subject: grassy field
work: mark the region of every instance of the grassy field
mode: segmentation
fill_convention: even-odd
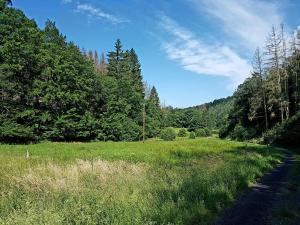
[[[214,138],[200,138],[193,140],[182,139],[172,142],[165,142],[157,140],[150,140],[143,143],[112,142],[76,143],[43,143],[32,145],[0,145],[0,224],[129,224],[210,224],[245,188],[282,159],[283,153],[279,150],[258,145],[227,141]],[[25,158],[27,149],[30,154],[30,158]]]

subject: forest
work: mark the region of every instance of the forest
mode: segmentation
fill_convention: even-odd
[[[265,143],[287,146],[299,146],[300,125],[299,102],[300,91],[299,86],[300,60],[300,30],[291,35],[288,35],[282,23],[279,27],[272,27],[266,42],[265,50],[256,49],[253,59],[253,70],[250,77],[242,84],[238,88],[233,96],[234,100],[232,109],[229,113],[227,124],[220,131],[220,137],[229,137],[239,140],[248,140],[262,136]]]
[[[96,53],[86,53],[73,43],[66,40],[52,21],[47,21],[44,30],[39,29],[34,21],[29,19],[19,10],[7,7],[5,1],[1,1],[0,30],[0,67],[1,103],[0,126],[0,141],[17,143],[32,142],[43,140],[67,141],[110,140],[118,141],[125,140],[130,141],[142,139],[142,132],[143,112],[145,111],[147,123],[145,130],[145,137],[151,137],[156,136],[160,128],[162,114],[158,94],[154,86],[145,88],[137,55],[133,49],[123,51],[121,41],[117,39],[113,51],[109,52],[105,60],[103,55],[100,61]]]
[[[253,59],[253,70],[245,82],[238,87],[233,96],[197,106],[181,109],[161,105],[156,88],[147,84],[143,79],[140,62],[134,49],[124,50],[119,39],[115,42],[114,49],[106,55],[102,52],[85,50],[70,41],[59,31],[54,22],[48,20],[42,31],[33,20],[28,19],[22,11],[7,6],[12,2],[1,0],[0,33],[1,108],[0,121],[0,142],[19,143],[37,142],[42,140],[65,141],[88,141],[92,140],[135,141],[159,136],[161,129],[168,127],[185,128],[193,132],[202,129],[218,132],[221,138],[227,137],[238,140],[263,139],[262,142],[279,144],[285,130],[297,130],[299,122],[299,108],[300,35],[299,31],[291,36],[285,31],[284,25],[273,27],[267,39],[265,48],[256,50]],[[297,132],[293,132],[292,139],[298,140]]]
[[[164,105],[155,86],[149,84],[143,76],[142,64],[135,48],[124,49],[120,39],[111,41],[111,51],[105,52],[93,49],[85,49],[70,41],[58,28],[54,21],[47,20],[42,29],[34,19],[29,19],[21,9],[16,9],[11,0],[0,0],[0,225],[28,225],[35,224],[58,225],[64,224],[139,225],[171,224],[178,225],[226,225],[241,224],[258,225],[299,224],[300,206],[300,157],[299,153],[300,135],[300,29],[290,35],[283,25],[271,27],[264,48],[257,48],[254,54],[251,71],[245,81],[237,87],[232,96],[185,108],[178,108]],[[189,39],[188,33],[184,32],[180,34]]]

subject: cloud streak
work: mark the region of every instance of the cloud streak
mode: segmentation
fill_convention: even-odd
[[[118,24],[131,22],[127,19],[124,19],[105,12],[100,9],[89,4],[77,4],[76,8],[76,12],[80,12],[85,14],[89,16],[89,17],[93,17],[97,19],[103,19],[112,23],[113,24]]]
[[[251,51],[257,47],[261,47],[265,44],[266,37],[270,30],[273,25],[277,26],[283,21],[283,17],[280,12],[279,7],[274,1],[250,0],[213,0],[215,1],[207,0],[190,0],[199,11],[204,12],[216,19],[217,19],[223,30],[232,36],[232,37],[240,39],[241,42],[251,50]]]
[[[75,9],[74,11],[78,13],[81,13],[87,16],[91,19],[99,20],[103,20],[112,24],[119,24],[126,23],[130,23],[130,20],[125,18],[122,18],[106,12],[101,9],[101,8],[93,6],[94,5],[88,4],[84,4],[77,1],[76,2],[72,0],[62,0],[63,5],[64,4],[68,4],[73,3],[75,4]]]
[[[63,5],[64,4],[68,4],[74,2],[71,0],[62,0]]]
[[[172,40],[163,43],[163,47],[168,57],[172,60],[178,61],[181,65],[183,69],[203,75],[224,76],[230,78],[232,82],[231,83],[230,88],[234,88],[243,81],[249,75],[251,68],[247,60],[242,58],[234,51],[230,47],[217,43],[213,45],[205,42],[205,41],[198,37],[190,31],[181,26],[176,22],[167,16],[163,16],[160,23],[161,27],[172,36]]]

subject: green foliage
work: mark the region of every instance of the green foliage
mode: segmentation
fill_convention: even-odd
[[[264,60],[257,49],[255,57],[254,71],[248,79],[242,84],[238,88],[234,95],[234,102],[233,107],[230,113],[229,119],[225,126],[220,132],[220,137],[229,137],[243,140],[255,137],[260,137],[264,134],[266,142],[275,143],[277,139],[278,143],[288,143],[289,137],[282,134],[288,129],[284,128],[286,119],[288,122],[290,118],[299,112],[299,102],[300,90],[299,86],[300,80],[300,69],[299,65],[300,59],[300,51],[299,47],[296,43],[300,41],[299,37],[295,37],[297,40],[292,44],[291,55],[287,54],[284,46],[287,41],[284,36],[278,33],[274,26],[268,40],[266,53],[269,57]],[[289,128],[293,130],[299,127],[293,123]],[[284,137],[287,141],[279,140],[280,136]],[[280,32],[285,33],[282,25]]]
[[[180,109],[169,107],[164,108],[164,114],[162,122],[165,127],[170,127],[168,126],[177,127],[182,127],[186,128],[190,131],[195,131],[200,128],[217,129],[221,128],[227,121],[229,113],[232,107],[233,99],[232,97],[228,97],[228,98],[216,100],[210,103],[208,103],[198,106],[182,109]]]
[[[185,128],[181,128],[178,132],[177,136],[178,134],[178,137],[186,137],[188,134],[186,129]]]
[[[0,140],[1,142],[16,143],[27,143],[32,141],[32,142],[36,141],[36,136],[35,136],[32,128],[30,127],[26,127],[14,122],[15,121],[6,121],[8,120],[2,122],[0,126],[0,133],[1,135]]]
[[[190,131],[189,138],[190,139],[195,139],[196,137],[196,133],[192,131],[191,133]]]
[[[205,137],[206,135],[206,131],[202,128],[198,129],[195,131],[196,136],[199,137]]]
[[[246,128],[238,124],[239,125],[236,125],[234,129],[230,134],[230,138],[235,140],[242,141],[249,140],[255,137],[256,135],[256,131],[254,129]]]
[[[107,66],[103,55],[102,60],[101,76],[96,65],[99,60],[97,54],[93,55],[93,59],[89,58],[75,45],[66,41],[66,37],[61,34],[54,22],[47,21],[44,31],[39,29],[34,20],[29,20],[21,11],[6,6],[8,2],[1,0],[0,29],[0,80],[1,96],[0,119],[1,123],[0,136],[0,142],[27,142],[44,139],[60,141],[87,141],[97,139],[122,141],[127,140],[133,141],[141,139],[143,105],[145,93],[142,80],[141,67],[137,55],[133,49],[123,52],[120,39],[116,42],[114,51],[108,52],[108,64]],[[148,103],[147,122],[148,136],[152,137],[158,135],[160,128],[160,109],[158,95],[154,87]]]
[[[172,141],[176,139],[176,133],[174,129],[172,128],[166,128],[162,130],[161,129],[160,138],[163,139],[165,141]]]
[[[263,138],[265,143],[283,146],[295,147],[299,147],[300,145],[300,113],[298,113],[292,117],[288,120],[287,120],[280,124],[275,125],[273,128],[264,133]]]
[[[207,137],[212,135],[212,131],[208,128],[206,128],[208,127],[204,128],[205,133]]]
[[[153,86],[150,92],[150,94],[145,103],[146,119],[146,131],[147,137],[155,137],[159,135],[160,129],[161,127],[162,113],[160,105],[160,102],[156,88]]]
[[[206,137],[211,136],[211,130],[207,128],[199,128],[201,129],[197,129],[195,132],[196,136],[199,137]]]

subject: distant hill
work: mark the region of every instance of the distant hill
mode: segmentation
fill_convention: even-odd
[[[207,127],[211,129],[219,129],[227,124],[228,118],[229,113],[232,108],[234,98],[231,95],[230,97],[218,99],[214,100],[214,101],[195,106],[191,107],[183,108],[175,108],[169,107],[165,108],[164,126],[183,127],[187,128],[190,130],[195,130],[199,128]]]
[[[190,107],[184,108],[187,109],[207,109],[219,106],[220,105],[225,105],[229,103],[232,103],[233,99],[233,96],[229,96],[225,98],[215,99],[214,101],[206,103],[203,103],[203,104]]]

